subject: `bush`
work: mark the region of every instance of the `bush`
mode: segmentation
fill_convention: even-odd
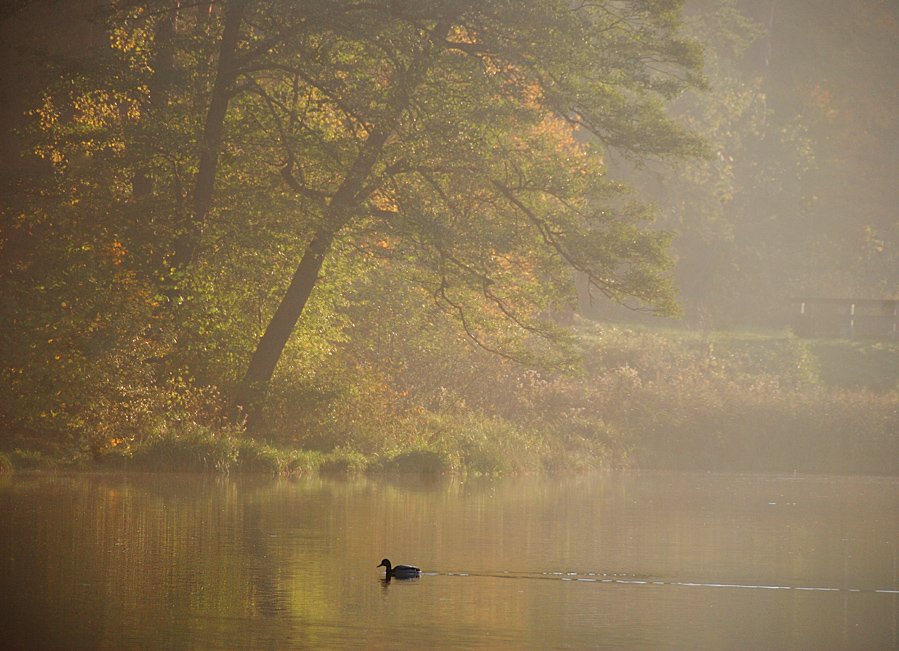
[[[230,468],[237,472],[250,473],[287,474],[298,471],[302,466],[297,461],[297,453],[290,453],[250,439],[238,439],[236,443],[237,451],[237,458]]]
[[[59,468],[62,464],[61,459],[37,450],[26,450],[16,449],[11,454],[9,458],[14,468],[20,470],[51,470]]]
[[[320,472],[331,475],[344,476],[362,472],[368,467],[369,463],[368,458],[364,455],[356,451],[345,448],[339,448],[323,457],[319,465]]]
[[[416,473],[432,475],[451,473],[458,469],[457,463],[447,452],[436,449],[424,447],[420,447],[401,451],[391,456],[380,468],[383,471],[395,473]]]

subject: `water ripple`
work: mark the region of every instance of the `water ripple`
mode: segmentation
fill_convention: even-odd
[[[846,588],[819,586],[803,586],[733,583],[718,583],[695,581],[658,580],[643,576],[597,573],[559,572],[504,572],[428,572],[423,574],[429,576],[441,576],[483,578],[495,578],[529,580],[554,580],[627,585],[643,585],[712,588],[771,590],[788,590],[818,592],[831,592],[885,594],[899,595],[899,589]]]

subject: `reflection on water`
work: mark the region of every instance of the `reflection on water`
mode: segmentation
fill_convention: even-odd
[[[281,480],[142,475],[19,475],[0,478],[0,641],[9,649],[389,649],[776,648],[853,649],[899,648],[899,479],[648,473],[610,473],[564,479],[543,477],[469,481]],[[423,568],[420,579],[386,581],[378,562],[384,557]]]

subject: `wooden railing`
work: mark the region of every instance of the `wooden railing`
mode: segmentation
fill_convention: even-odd
[[[838,337],[853,338],[858,337],[899,339],[899,300],[860,299],[797,298],[793,300],[799,309],[794,320],[794,332],[801,337]]]

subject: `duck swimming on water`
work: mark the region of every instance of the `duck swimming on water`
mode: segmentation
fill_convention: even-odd
[[[408,565],[402,565],[392,566],[390,561],[385,557],[377,567],[386,567],[386,579],[394,578],[401,579],[420,577],[421,572],[420,568]]]

